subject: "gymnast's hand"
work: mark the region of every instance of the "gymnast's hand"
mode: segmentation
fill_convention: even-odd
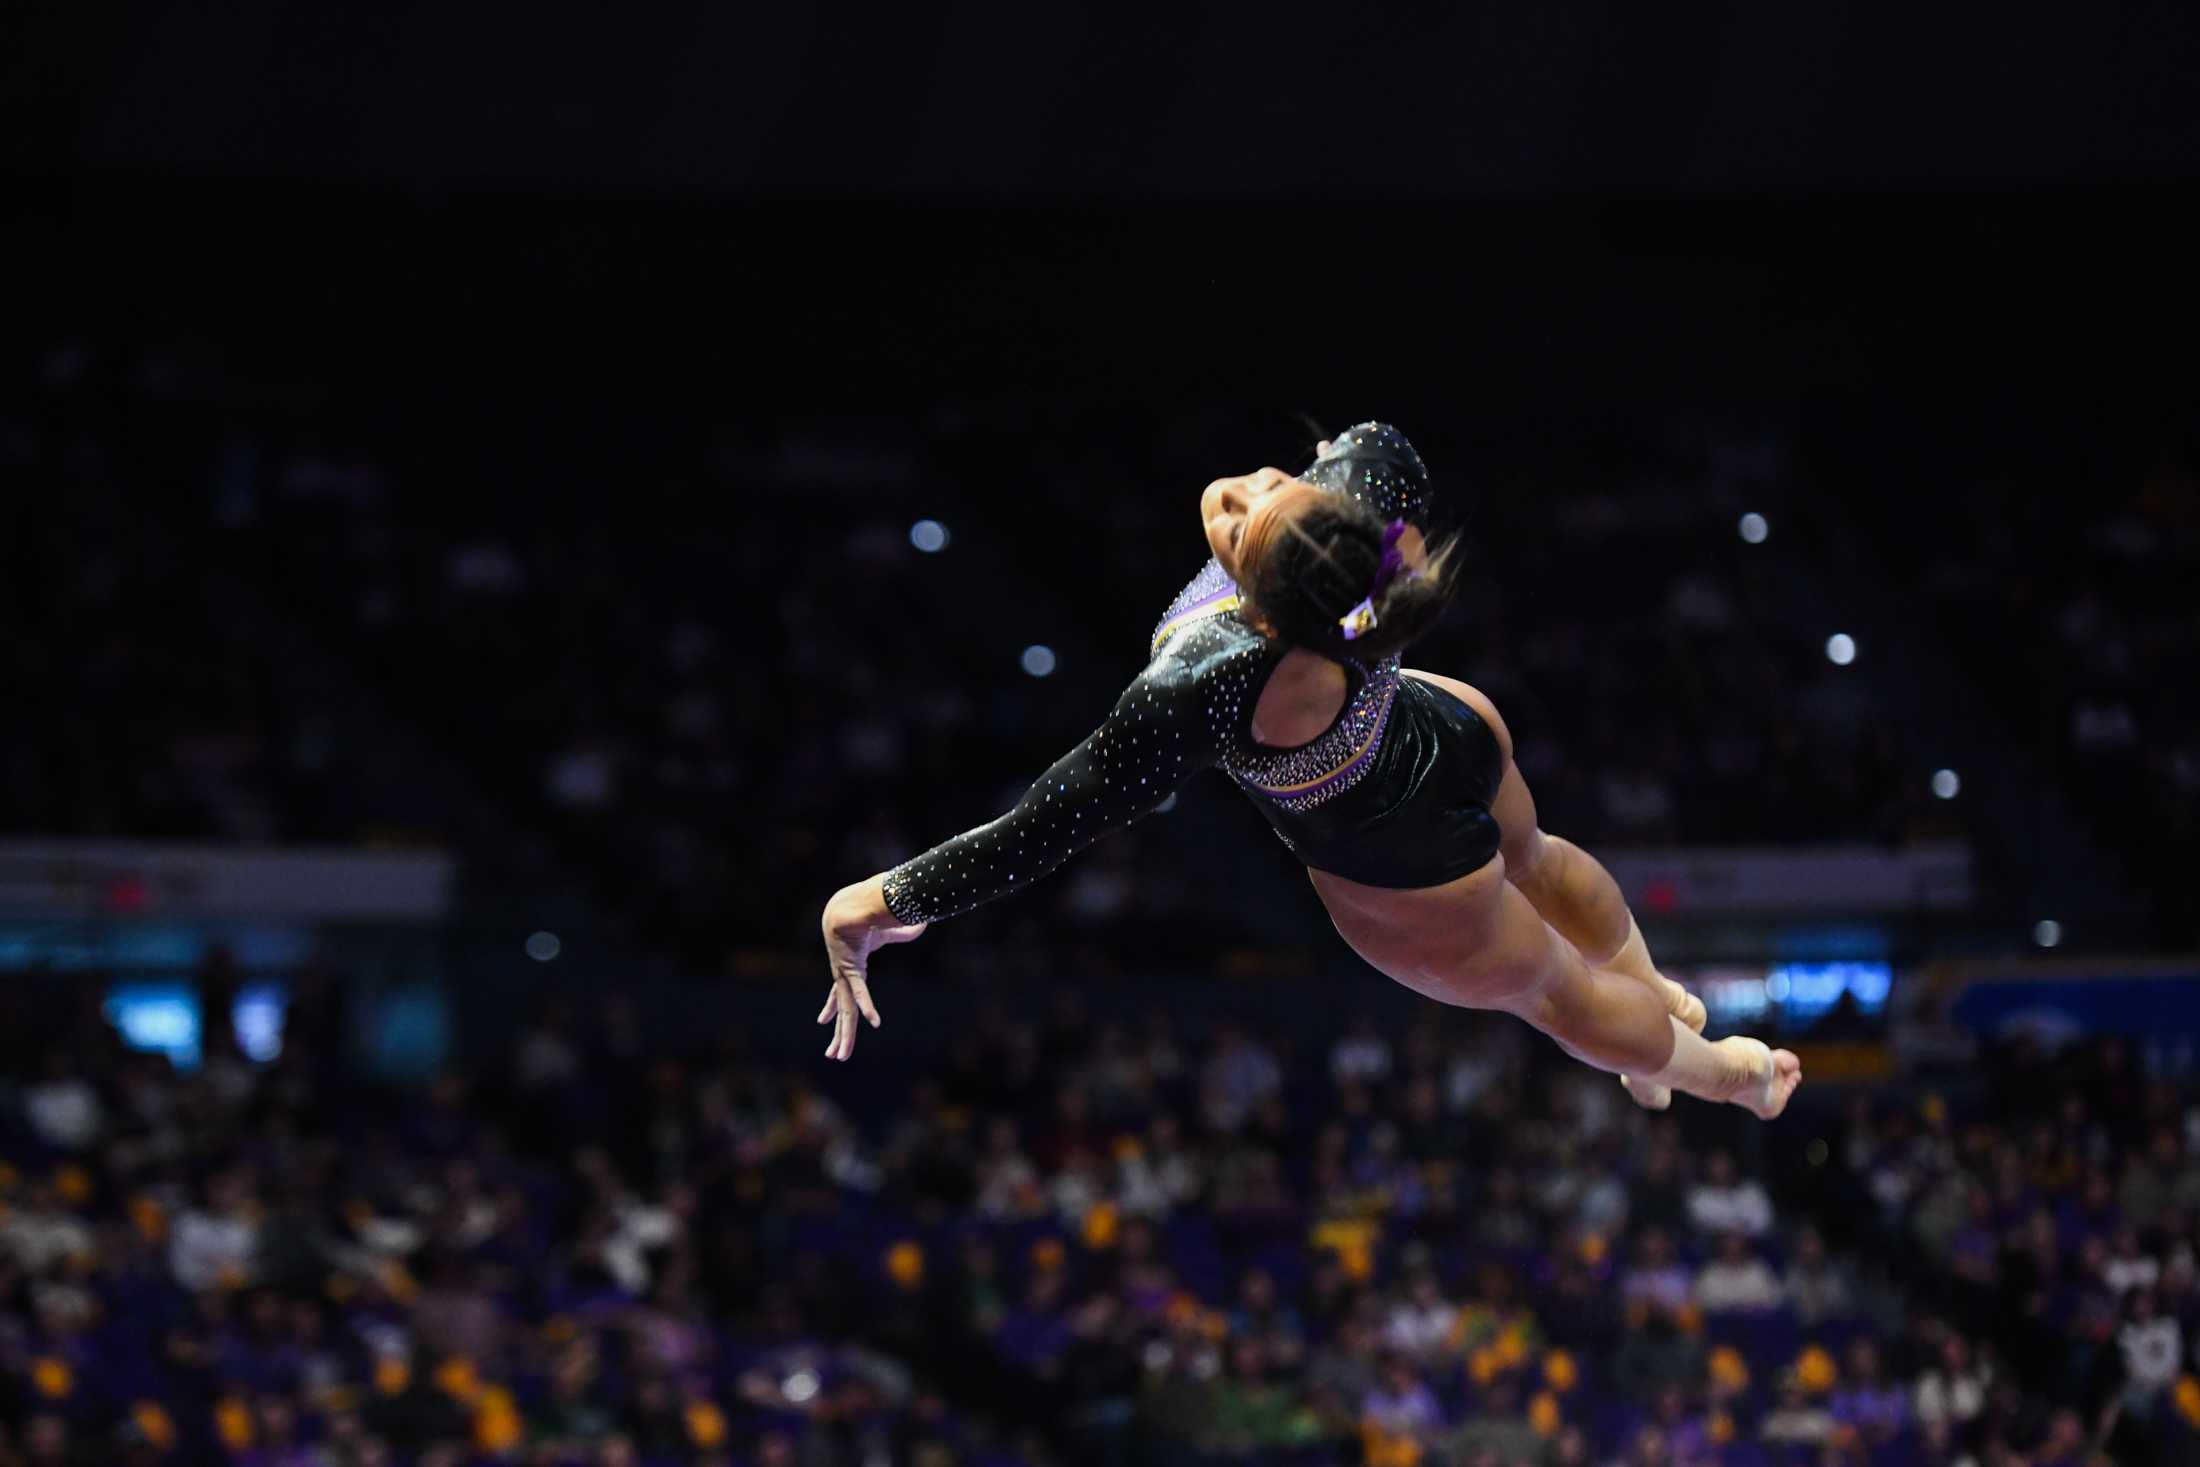
[[[816,1022],[835,1021],[835,1033],[824,1054],[827,1058],[846,1061],[852,1054],[859,1015],[876,1028],[882,1023],[867,987],[866,971],[869,955],[879,947],[912,941],[924,932],[926,924],[901,925],[885,905],[882,875],[842,889],[826,904],[821,923],[834,984]]]

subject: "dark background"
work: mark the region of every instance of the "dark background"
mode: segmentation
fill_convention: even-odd
[[[2170,3],[2015,9],[1992,16],[1853,2],[1777,12],[1731,4],[1655,12],[1617,3],[1525,8],[1410,6],[1371,12],[1222,6],[1136,17],[1083,8],[656,5],[640,12],[607,7],[287,6],[264,1],[207,9],[175,3],[26,9],[12,22],[7,157],[32,171],[117,166],[197,175],[396,181],[422,188],[497,187],[720,199],[898,197],[1287,201],[1718,195],[2170,181],[2189,177],[2200,139],[2188,88],[2198,55],[2188,10]]]

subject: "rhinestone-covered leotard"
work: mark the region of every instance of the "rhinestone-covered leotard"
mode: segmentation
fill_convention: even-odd
[[[1284,650],[1240,617],[1238,586],[1211,558],[1166,610],[1152,638],[1152,659],[1095,733],[1053,765],[1008,813],[895,867],[884,879],[887,906],[904,923],[928,922],[961,913],[1037,880],[1094,840],[1145,815],[1201,767],[1220,766],[1251,798],[1307,865],[1376,885],[1411,888],[1438,884],[1485,865],[1498,846],[1489,810],[1504,760],[1493,736],[1469,707],[1426,682],[1402,675],[1397,657],[1371,665],[1346,663],[1349,695],[1328,731],[1293,750],[1260,745],[1251,736],[1252,709]],[[1397,430],[1370,422],[1346,431],[1300,478],[1362,500],[1381,514],[1421,522],[1427,510],[1427,477],[1416,452]]]

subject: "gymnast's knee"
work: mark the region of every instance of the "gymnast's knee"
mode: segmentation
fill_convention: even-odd
[[[1502,983],[1508,994],[1502,1006],[1538,1029],[1555,1037],[1581,1029],[1587,1013],[1582,974],[1569,971],[1565,964],[1556,963],[1506,974]]]
[[[1520,1015],[1567,1048],[1603,1066],[1624,1073],[1652,1074],[1661,1070],[1671,1061],[1673,1038],[1670,1017],[1656,998],[1638,984],[1602,983],[1584,967],[1565,966],[1529,997],[1529,1008]]]

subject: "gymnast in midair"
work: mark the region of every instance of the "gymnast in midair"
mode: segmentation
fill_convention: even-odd
[[[930,924],[1024,888],[1094,841],[1144,816],[1201,768],[1220,767],[1254,803],[1301,862],[1342,938],[1372,967],[1443,1003],[1516,1014],[1583,1062],[1617,1074],[1640,1105],[1663,1110],[1675,1091],[1777,1117],[1802,1078],[1797,1056],[1743,1036],[1706,1041],[1703,1004],[1657,970],[1614,879],[1587,851],[1541,830],[1504,721],[1486,696],[1457,679],[1401,666],[1401,653],[1438,622],[1451,593],[1451,548],[1425,542],[1428,478],[1417,452],[1394,428],[1369,422],[1324,443],[1299,477],[1271,468],[1209,483],[1198,499],[1209,561],[1171,605],[1152,637],[1150,660],[1093,734],[1049,768],[1009,812],[832,896],[822,918],[833,984],[818,1021],[834,1025],[827,1057],[851,1057],[860,1018],[879,1026],[867,969],[876,948],[916,938]]]

